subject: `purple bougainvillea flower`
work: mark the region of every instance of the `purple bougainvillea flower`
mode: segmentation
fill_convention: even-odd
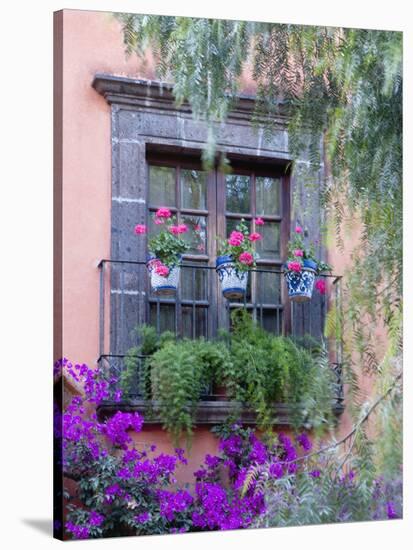
[[[311,450],[312,446],[312,444],[310,440],[307,435],[308,434],[303,433],[297,437],[297,441],[305,451],[307,451]]]
[[[205,458],[205,463],[209,469],[214,469],[218,466],[220,462],[220,458],[217,456],[213,456],[209,454],[207,454]]]
[[[250,437],[250,441],[252,444],[252,448],[247,458],[251,461],[257,462],[259,464],[263,464],[268,458],[266,446],[252,433]]]
[[[71,533],[75,539],[87,539],[89,536],[89,528],[86,526],[77,525],[69,521],[69,522],[66,523],[66,530]]]
[[[270,475],[278,479],[282,477],[284,472],[283,473],[283,468],[281,463],[277,462],[275,462],[271,464],[269,470]]]
[[[392,501],[388,501],[386,504],[387,511],[387,515],[388,519],[394,519],[398,518],[398,516],[396,512],[394,504]]]
[[[104,520],[105,519],[103,515],[95,511],[92,511],[90,514],[89,519],[89,523],[91,526],[95,526],[100,527]]]
[[[179,461],[183,464],[188,464],[188,462],[184,455],[185,452],[184,449],[180,448],[175,448],[175,453]]]
[[[150,515],[148,512],[144,512],[140,514],[139,514],[136,516],[134,518],[137,523],[145,523],[149,521],[150,519]]]

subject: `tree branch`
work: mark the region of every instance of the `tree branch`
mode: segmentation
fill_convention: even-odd
[[[322,454],[331,450],[339,446],[344,443],[354,435],[362,424],[366,421],[382,401],[384,401],[395,387],[399,381],[402,377],[402,373],[399,373],[395,378],[393,382],[389,387],[372,405],[362,417],[356,424],[348,434],[338,441],[332,444],[322,448],[309,454],[299,457],[298,458],[288,462],[288,464],[299,461],[303,460]]]

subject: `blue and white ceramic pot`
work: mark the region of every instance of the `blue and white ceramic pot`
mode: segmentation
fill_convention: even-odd
[[[302,270],[298,272],[287,269],[284,273],[284,275],[288,290],[288,295],[292,301],[303,302],[311,300],[314,286],[315,279],[317,272],[317,263],[311,260],[304,260]]]
[[[150,276],[151,287],[153,292],[159,295],[174,295],[176,292],[178,287],[180,276],[180,266],[177,265],[169,269],[169,274],[166,276],[161,275],[156,272],[156,268],[159,263],[159,260],[153,256],[148,256],[147,266]]]
[[[231,256],[218,256],[216,260],[216,269],[221,285],[223,296],[228,299],[234,299],[243,298],[246,292],[248,280],[248,271],[239,271],[232,259]]]

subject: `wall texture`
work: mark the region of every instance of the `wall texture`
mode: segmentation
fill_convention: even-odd
[[[141,76],[136,59],[125,60],[120,27],[111,14],[97,12],[65,10],[63,16],[63,196],[63,354],[75,362],[84,362],[92,366],[98,357],[99,301],[99,275],[97,264],[100,259],[110,257],[111,170],[111,121],[109,105],[91,86],[95,73],[100,71],[135,76]],[[144,74],[151,75],[149,66]]]

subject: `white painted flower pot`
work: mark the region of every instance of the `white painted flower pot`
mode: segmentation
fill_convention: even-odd
[[[248,271],[239,271],[236,267],[230,256],[218,256],[216,262],[216,269],[220,282],[223,296],[227,299],[236,299],[243,298],[246,292],[248,280]]]
[[[176,292],[178,287],[180,275],[180,266],[176,266],[169,270],[169,276],[163,276],[157,273],[155,268],[156,266],[157,259],[153,258],[147,262],[147,266],[150,276],[151,287],[153,292],[159,295],[174,295]]]
[[[305,302],[311,300],[314,286],[314,283],[317,271],[317,264],[310,260],[304,260],[302,269],[299,273],[288,269],[284,274],[285,280],[287,285],[289,298],[293,301],[298,302]]]

